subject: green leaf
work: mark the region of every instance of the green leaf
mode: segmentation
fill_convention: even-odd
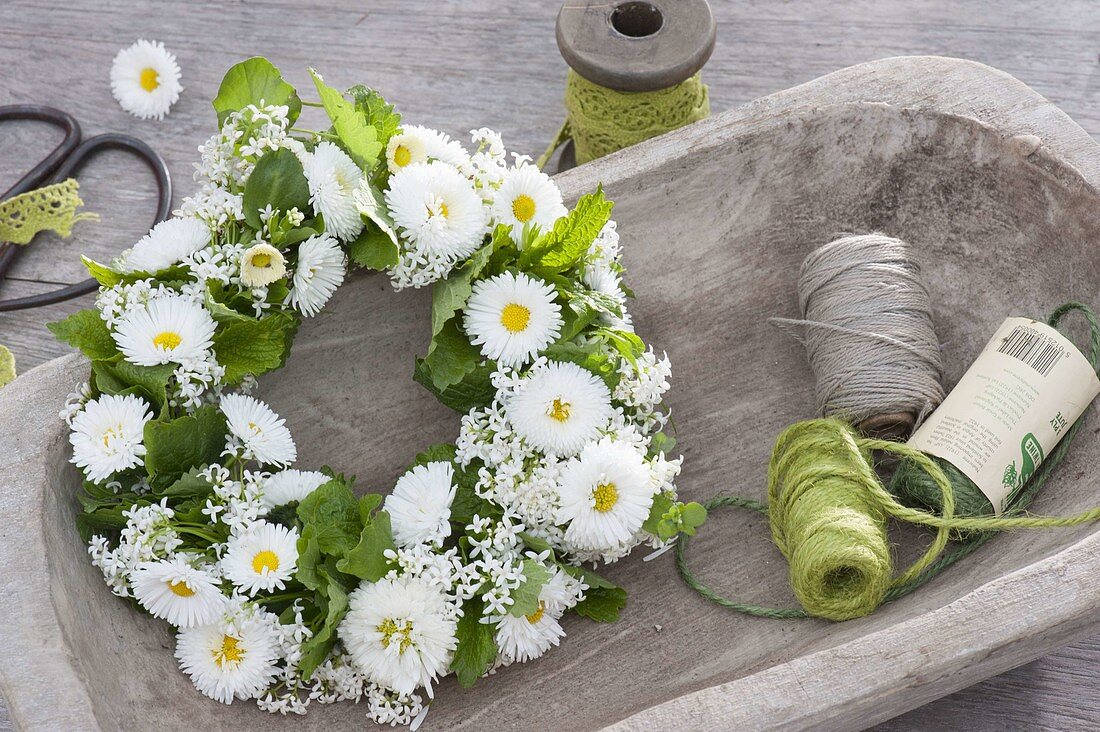
[[[472,408],[489,406],[497,392],[490,381],[494,368],[492,361],[477,365],[473,370],[466,374],[460,382],[442,389],[437,388],[426,359],[417,359],[413,377],[415,381],[433,393],[442,404],[460,413],[466,413]]]
[[[467,600],[463,603],[463,617],[459,620],[456,632],[458,643],[451,665],[461,685],[465,688],[473,686],[479,678],[485,674],[498,655],[493,625],[480,623],[484,607],[484,601],[479,595]]]
[[[477,249],[465,263],[450,274],[447,279],[434,284],[432,290],[432,334],[435,338],[464,306],[472,293],[473,282],[489,263],[495,244],[491,242]]]
[[[645,352],[645,344],[636,333],[627,331],[605,328],[600,328],[594,333],[605,340],[632,364],[636,364],[636,359]]]
[[[101,286],[108,287],[112,287],[124,281],[124,275],[116,271],[110,267],[82,255],[81,260],[90,274]]]
[[[218,117],[218,125],[222,125],[231,113],[236,112],[251,104],[285,105],[289,107],[288,117],[290,125],[294,123],[301,111],[301,102],[294,88],[284,81],[278,69],[263,57],[253,57],[231,67],[224,76],[217,94],[212,103]]]
[[[267,153],[259,159],[245,186],[242,205],[246,221],[252,228],[258,231],[262,229],[262,223],[259,212],[267,206],[271,206],[273,210],[287,211],[294,207],[304,211],[308,210],[310,194],[308,185],[301,162],[291,150],[282,148]]]
[[[559,342],[552,345],[546,349],[545,354],[550,360],[573,363],[584,368],[603,380],[611,392],[615,389],[621,379],[618,369],[618,363],[601,352],[598,343],[590,343],[583,345],[567,342]]]
[[[144,430],[144,443],[146,448],[145,465],[148,476],[159,484],[171,483],[191,469],[217,462],[225,446],[227,433],[225,417],[214,405],[206,405],[196,410],[193,414],[166,421],[155,420],[147,423]]]
[[[316,669],[328,658],[337,639],[338,628],[348,610],[348,594],[338,582],[330,582],[327,587],[327,599],[324,603],[325,609],[325,617],[322,627],[308,639],[302,643],[302,653],[299,668],[303,678],[308,680]]]
[[[545,539],[533,535],[527,532],[520,532],[518,535],[528,549],[536,553],[540,554],[546,551],[553,551],[551,545]]]
[[[376,512],[371,520],[362,530],[358,544],[348,552],[345,558],[336,563],[337,568],[341,571],[371,582],[379,581],[392,567],[389,560],[383,555],[386,550],[395,550],[396,546],[392,534],[390,518],[386,511]]]
[[[601,623],[615,622],[619,619],[620,611],[625,607],[627,599],[626,591],[593,572],[582,567],[577,567],[569,565],[559,565],[568,573],[582,580],[588,585],[589,589],[585,591],[585,598],[575,606],[574,610],[580,615]]]
[[[704,506],[696,502],[691,502],[683,505],[681,514],[681,518],[684,525],[693,528],[697,528],[705,522],[707,517],[707,512]]]
[[[200,476],[201,468],[195,467],[185,473],[177,480],[162,491],[157,492],[157,495],[175,498],[204,497],[212,493],[213,487],[206,479]]]
[[[137,366],[117,356],[111,359],[93,361],[92,368],[97,389],[105,394],[120,394],[133,387],[139,387],[152,404],[154,413],[159,412],[164,406],[167,400],[167,386],[176,368],[176,364],[162,364],[154,366]]]
[[[456,493],[451,505],[450,521],[459,525],[464,526],[472,522],[474,514],[484,517],[498,517],[502,515],[502,509],[495,504],[477,495],[475,489],[478,478],[476,466],[472,465],[463,470],[456,467],[455,475]]]
[[[373,167],[383,147],[379,142],[376,128],[367,122],[365,116],[354,103],[350,102],[337,90],[326,85],[314,69],[309,70],[325,110],[333,124],[333,129],[348,153],[360,168],[367,170]]]
[[[85,309],[77,312],[63,320],[47,324],[47,326],[57,339],[79,349],[91,360],[110,359],[119,353],[112,335],[96,309]]]
[[[514,617],[521,617],[531,615],[539,610],[539,595],[543,586],[552,578],[553,573],[537,561],[530,559],[524,559],[523,564],[524,582],[511,592],[513,603],[507,612]]]
[[[318,590],[324,586],[327,580],[323,575],[321,569],[321,551],[315,534],[316,530],[311,524],[303,527],[297,544],[298,558],[295,578],[310,590]]]
[[[349,258],[358,265],[374,270],[379,271],[395,266],[399,261],[399,249],[394,239],[376,225],[368,222],[358,238],[348,244],[347,250]]]
[[[655,495],[651,507],[649,515],[642,526],[643,530],[653,535],[658,536],[658,524],[666,514],[672,507],[674,502],[670,496],[663,492]]]
[[[352,97],[356,108],[367,123],[375,128],[379,144],[384,150],[389,140],[397,132],[401,121],[401,115],[395,111],[394,106],[386,102],[383,96],[377,92],[362,85],[356,85],[348,90],[348,94]]]
[[[337,479],[333,479],[321,485],[300,502],[298,509],[298,515],[303,524],[303,529],[310,528],[320,551],[330,555],[343,556],[358,543],[362,529],[358,500],[344,481]]]
[[[417,454],[411,467],[423,465],[433,462],[444,462],[453,463],[456,456],[456,448],[454,444],[445,443],[433,445],[421,452]]]
[[[231,385],[237,384],[248,374],[259,375],[281,367],[289,350],[299,323],[298,318],[286,312],[276,312],[259,320],[245,320],[230,322],[221,326],[213,337],[213,346],[218,362],[226,369],[225,382]]]
[[[479,348],[471,344],[467,336],[459,327],[456,321],[452,319],[433,338],[429,351],[424,360],[436,389],[441,391],[461,382],[479,365],[483,358]]]
[[[676,442],[676,438],[662,431],[653,435],[650,442],[650,447],[648,453],[648,457],[654,457],[660,454],[668,454],[674,449]]]
[[[606,200],[601,186],[596,192],[583,196],[569,215],[560,219],[555,224],[549,239],[554,243],[533,264],[532,270],[539,275],[565,271],[580,261],[610,217],[613,204]]]

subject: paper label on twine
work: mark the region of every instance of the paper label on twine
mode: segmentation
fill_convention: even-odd
[[[907,445],[948,461],[970,478],[989,500],[998,517],[1100,391],[1100,379],[1079,349],[1051,326],[1026,318],[1007,318],[946,399],[911,437]]]

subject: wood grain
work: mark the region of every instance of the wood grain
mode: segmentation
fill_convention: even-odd
[[[268,54],[299,87],[306,87],[306,64],[316,65],[333,84],[365,82],[380,89],[411,118],[458,135],[483,124],[500,130],[512,148],[535,155],[557,126],[564,68],[552,39],[556,3],[548,1],[434,0],[278,0],[227,2],[5,0],[0,11],[0,103],[47,102],[75,113],[89,135],[104,131],[130,132],[146,139],[168,159],[180,193],[187,193],[195,146],[209,134],[212,116],[208,103],[226,66],[242,56]],[[717,112],[851,64],[891,55],[940,54],[974,59],[1012,73],[1055,102],[1094,136],[1100,129],[1097,46],[1100,12],[1091,0],[987,2],[839,0],[825,4],[811,0],[712,3],[719,25],[717,48],[704,74]],[[1094,677],[1100,666],[1100,636],[909,713],[882,726],[884,730],[927,729],[1086,729],[1100,724]],[[87,209],[104,215],[100,224],[81,224],[68,242],[44,238],[19,260],[14,280],[0,286],[0,298],[26,294],[83,278],[76,252],[107,258],[133,241],[146,227],[152,200],[150,185],[140,168],[121,154],[108,154],[81,176]],[[162,39],[179,57],[187,90],[169,118],[159,124],[125,116],[111,98],[106,78],[112,54],[138,37]],[[52,340],[41,324],[82,306],[88,301],[28,313],[0,314],[0,341],[12,348],[22,371],[68,351]],[[47,149],[51,135],[38,127],[20,124],[0,127],[0,191]]]

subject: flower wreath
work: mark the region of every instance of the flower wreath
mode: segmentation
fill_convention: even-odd
[[[310,701],[367,700],[374,721],[405,724],[421,719],[434,681],[452,670],[465,687],[502,665],[536,659],[565,636],[559,620],[569,609],[600,623],[616,620],[627,593],[580,565],[616,561],[642,542],[660,550],[705,519],[702,506],[677,502],[674,483],[682,458],[670,459],[663,395],[669,386],[670,362],[648,350],[631,328],[612,206],[598,189],[567,211],[555,182],[518,154],[509,165],[499,135],[485,129],[473,131],[474,153],[437,131],[406,125],[377,92],[359,85],[341,94],[311,72],[321,103],[305,103],[267,60],[254,57],[229,69],[213,102],[221,130],[199,148],[198,192],[109,266],[84,260],[101,285],[96,305],[49,327],[91,359],[91,377],[65,405],[74,462],[84,473],[78,529],[111,590],[178,628],[175,656],[198,690],[215,700],[255,699],[265,711],[304,713]],[[415,367],[415,379],[463,416],[457,444],[428,447],[387,495],[354,495],[349,478],[335,472],[291,469],[297,450],[283,419],[249,393],[257,376],[283,365],[301,318],[317,314],[344,279],[348,261],[388,273],[395,289],[433,285],[431,346]],[[294,126],[303,105],[322,107],[332,126],[316,132]]]

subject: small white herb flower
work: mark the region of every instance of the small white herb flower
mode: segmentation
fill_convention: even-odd
[[[182,90],[180,69],[173,54],[167,51],[162,43],[139,40],[131,46],[118,52],[112,64],[110,75],[112,93],[124,110],[142,119],[162,119],[178,99]]]
[[[285,261],[281,252],[269,244],[262,242],[252,246],[242,254],[240,267],[242,283],[248,287],[265,287],[284,277],[286,273]]]
[[[224,576],[243,592],[253,597],[259,592],[285,589],[285,583],[293,578],[298,558],[297,543],[299,536],[296,528],[290,528],[260,520],[241,533],[230,537],[225,555],[221,562]]]
[[[314,315],[321,310],[344,280],[346,267],[346,258],[336,239],[326,233],[316,236],[312,236],[300,245],[298,252],[298,259],[293,278],[293,286],[288,296],[288,302],[307,317]]]
[[[266,507],[272,508],[292,502],[300,502],[317,488],[330,480],[329,476],[317,471],[302,471],[295,469],[287,469],[272,475],[264,482],[261,500]]]
[[[163,619],[179,628],[187,628],[214,623],[223,615],[226,598],[222,593],[217,579],[206,570],[193,566],[186,556],[178,555],[170,559],[140,563],[130,577],[134,597],[155,617]]]
[[[596,438],[601,430],[607,426],[612,413],[610,391],[604,381],[579,365],[566,362],[550,362],[537,365],[508,398],[506,407],[508,417],[515,430],[531,446],[549,455],[568,457],[575,455],[588,442]]]
[[[482,200],[470,181],[453,167],[441,162],[411,164],[391,176],[384,198],[397,229],[421,253],[436,255],[456,260],[469,255],[480,245],[487,230],[487,214]]]
[[[356,668],[372,681],[403,694],[411,694],[417,687],[425,686],[431,695],[431,685],[437,677],[446,673],[457,642],[456,635],[457,623],[446,607],[447,601],[442,591],[427,579],[406,576],[361,585],[349,597],[349,610],[339,628],[339,636]]]
[[[295,444],[284,420],[271,410],[269,406],[253,397],[241,394],[222,395],[220,407],[226,417],[231,436],[244,448],[244,457],[269,465],[285,465],[293,462],[297,456]]]
[[[522,273],[507,272],[476,283],[465,309],[465,327],[474,345],[480,345],[483,356],[506,366],[519,367],[530,361],[540,351],[552,343],[559,335],[562,327],[561,308],[555,301],[556,289],[541,280]]]
[[[645,461],[633,446],[607,437],[597,442],[590,442],[562,471],[560,488],[561,506],[557,513],[557,523],[567,525],[564,540],[571,546],[584,551],[598,551],[612,549],[629,542],[648,517],[653,500],[654,490]]]
[[[414,467],[398,479],[392,493],[385,499],[385,510],[390,514],[394,538],[398,546],[406,547],[422,543],[433,543],[438,546],[450,535],[450,509],[456,490],[453,480],[454,473],[452,463],[438,461]]]
[[[310,202],[315,210],[324,217],[326,231],[345,241],[353,239],[362,231],[363,223],[355,204],[354,194],[360,183],[362,172],[352,159],[334,143],[325,141],[318,144],[303,166],[310,192]]]
[[[207,245],[211,239],[210,229],[203,221],[193,218],[171,218],[157,224],[130,249],[122,253],[119,258],[119,270],[126,272],[142,272],[155,273],[180,262],[185,258]]]
[[[102,395],[99,399],[87,402],[82,409],[72,420],[70,439],[73,449],[72,463],[83,469],[88,479],[96,483],[101,483],[116,472],[142,465],[146,449],[143,443],[144,426],[152,417],[148,404],[142,399],[133,395]]]
[[[196,688],[208,697],[225,704],[231,703],[234,698],[254,699],[270,686],[278,672],[277,662],[281,654],[277,619],[265,614],[250,614],[243,610],[238,617],[230,617],[211,624],[181,630],[177,636],[176,655],[182,669],[191,679]]]
[[[524,227],[528,225],[537,226],[544,230],[550,230],[558,218],[567,215],[568,211],[563,204],[562,195],[555,183],[535,166],[524,164],[514,168],[508,172],[494,198],[492,206],[493,222],[497,224],[510,225],[513,241],[520,242]]]

